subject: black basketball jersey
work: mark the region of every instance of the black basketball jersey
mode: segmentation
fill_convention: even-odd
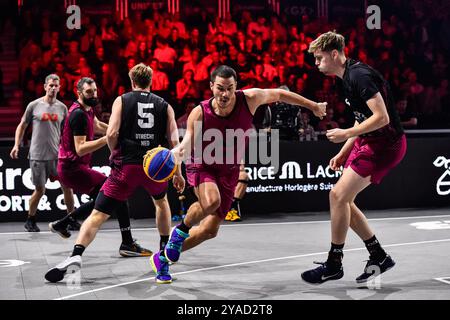
[[[378,71],[363,63],[352,59],[347,59],[345,66],[345,72],[342,80],[337,77],[337,83],[347,106],[351,107],[357,122],[361,123],[373,114],[366,102],[374,96],[379,91],[386,106],[388,114],[390,119],[390,123],[380,129],[361,135],[362,137],[369,136],[391,136],[396,137],[403,133],[403,129],[401,125],[389,84]]]
[[[167,144],[166,134],[167,120],[167,113],[168,103],[162,98],[152,93],[143,91],[132,91],[121,96],[122,100],[122,114],[118,140],[118,150],[113,155],[114,160],[119,160],[123,164],[141,164],[144,156],[147,151],[160,145],[163,146]]]

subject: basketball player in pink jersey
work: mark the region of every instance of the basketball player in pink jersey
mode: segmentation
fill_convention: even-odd
[[[181,144],[172,151],[179,160],[183,158],[187,149],[194,150],[193,155],[197,154],[193,146],[194,140],[210,129],[219,130],[224,138],[224,143],[217,147],[221,148],[225,155],[234,155],[233,163],[214,161],[211,165],[195,159],[186,165],[186,171],[189,184],[193,187],[198,201],[192,204],[181,224],[177,226],[172,230],[170,238],[164,250],[152,255],[150,259],[153,269],[157,275],[156,280],[165,279],[164,283],[170,283],[169,262],[177,262],[182,250],[187,250],[196,246],[204,241],[215,237],[223,220],[226,216],[232,202],[235,189],[238,182],[240,163],[243,158],[247,141],[239,143],[231,149],[227,147],[226,130],[241,130],[245,132],[253,127],[252,122],[255,111],[261,105],[279,101],[308,108],[318,117],[325,117],[326,103],[316,103],[297,94],[280,89],[260,89],[236,90],[237,84],[237,76],[235,70],[230,67],[223,65],[218,67],[212,72],[210,86],[214,96],[210,99],[202,102],[192,112],[189,117],[186,134]],[[202,131],[193,128],[195,123],[202,123]],[[201,147],[202,154],[206,147],[212,146],[203,141]]]

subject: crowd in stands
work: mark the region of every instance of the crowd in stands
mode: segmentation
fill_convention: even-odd
[[[168,100],[175,109],[176,117],[185,119],[186,108],[210,97],[209,74],[217,65],[226,64],[236,68],[239,77],[238,88],[276,88],[284,85],[293,91],[315,100],[328,102],[328,116],[321,121],[305,116],[313,130],[322,131],[336,127],[347,127],[353,125],[353,117],[339,98],[333,78],[326,78],[318,72],[312,55],[307,52],[308,45],[319,33],[334,29],[346,36],[346,52],[348,56],[369,64],[381,72],[390,84],[406,127],[421,127],[426,119],[443,122],[440,126],[449,126],[450,110],[449,82],[450,30],[449,9],[441,10],[446,1],[412,1],[394,0],[383,12],[382,26],[380,30],[369,30],[363,18],[350,21],[344,17],[329,22],[304,15],[295,19],[270,13],[238,12],[221,19],[203,9],[197,13],[172,15],[152,10],[131,12],[129,18],[121,20],[112,14],[107,16],[82,15],[81,30],[57,27],[66,24],[55,19],[53,13],[42,8],[23,9],[20,18],[20,80],[24,93],[24,106],[43,93],[42,83],[46,74],[55,73],[62,77],[59,99],[69,106],[76,97],[75,81],[83,76],[94,77],[98,85],[101,102],[96,111],[103,120],[107,121],[114,98],[130,89],[128,69],[137,63],[144,62],[153,68],[152,91]]]

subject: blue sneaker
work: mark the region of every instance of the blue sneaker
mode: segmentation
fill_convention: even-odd
[[[344,274],[342,264],[338,270],[332,270],[327,264],[327,262],[314,262],[315,264],[319,264],[320,266],[314,269],[309,270],[302,273],[301,276],[304,281],[313,284],[320,284],[325,282],[329,280],[334,280],[341,279]]]
[[[184,214],[180,216],[181,215],[176,214],[174,216],[173,214],[172,221],[179,222],[177,221],[181,221],[183,220],[185,216]]]
[[[169,284],[172,282],[172,278],[169,272],[169,265],[167,259],[163,256],[165,255],[161,255],[161,251],[157,253],[152,255],[150,259],[150,264],[151,262],[152,269],[156,274],[156,282],[160,284]]]
[[[359,283],[364,283],[368,282],[372,280],[381,274],[387,271],[395,266],[395,261],[388,255],[383,260],[379,262],[371,257],[369,257],[369,258],[363,272],[360,276],[356,278],[356,282]]]
[[[164,252],[165,257],[172,263],[176,263],[179,259],[181,252],[183,243],[185,239],[189,237],[189,234],[182,231],[177,226],[172,230],[171,235],[168,242],[165,247]]]

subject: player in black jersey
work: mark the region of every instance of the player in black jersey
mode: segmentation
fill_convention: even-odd
[[[113,104],[112,111],[107,131],[107,143],[111,153],[110,157],[112,169],[111,174],[103,185],[95,203],[95,208],[89,217],[83,223],[71,257],[47,272],[46,279],[52,282],[61,281],[71,264],[81,267],[81,256],[87,246],[93,241],[100,226],[108,219],[118,206],[128,199],[137,187],[142,186],[153,199],[156,210],[156,223],[161,237],[159,250],[163,250],[168,240],[171,226],[171,214],[166,194],[168,182],[159,183],[151,180],[143,173],[142,164],[143,158],[148,150],[163,144],[168,138],[171,149],[179,144],[179,137],[173,109],[164,99],[150,92],[153,70],[141,63],[132,68],[129,73],[132,85],[133,91],[116,98]],[[185,182],[179,166],[173,178],[174,187],[180,192],[184,191]],[[164,275],[158,275],[157,279],[160,283],[165,281]]]
[[[342,267],[343,249],[347,233],[350,226],[364,242],[369,252],[370,256],[363,273],[355,280],[359,283],[364,283],[393,267],[396,263],[383,249],[369,226],[367,219],[354,202],[356,196],[372,183],[378,184],[386,174],[402,160],[406,152],[406,139],[398,117],[389,85],[378,72],[366,64],[347,58],[344,53],[345,41],[342,35],[330,31],[321,35],[310,44],[309,52],[313,53],[319,70],[326,75],[335,76],[347,106],[355,113],[355,125],[347,129],[332,129],[327,131],[327,138],[334,143],[346,142],[339,153],[329,161],[331,169],[338,170],[344,165],[342,176],[330,192],[331,234],[331,248],[326,261],[316,268],[302,273],[302,279],[307,282],[316,284],[342,278],[344,273]]]

